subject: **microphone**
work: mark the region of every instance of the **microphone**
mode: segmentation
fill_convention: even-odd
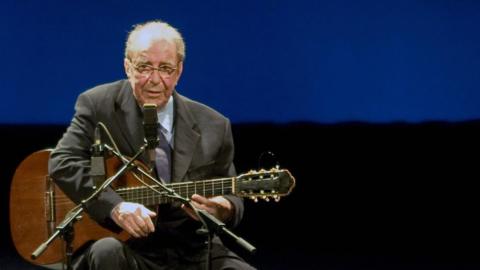
[[[151,104],[147,103],[143,105],[143,124],[145,137],[145,141],[147,145],[147,151],[150,163],[152,168],[154,168],[155,160],[155,148],[159,145],[158,130],[158,125],[157,108],[156,104]]]
[[[105,165],[105,158],[104,147],[101,142],[101,138],[100,131],[98,123],[94,132],[94,143],[91,148],[91,166],[90,175],[93,180],[94,185],[93,188],[95,189],[103,184],[105,180],[106,176]]]

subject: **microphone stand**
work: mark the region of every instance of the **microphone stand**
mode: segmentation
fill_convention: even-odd
[[[85,210],[88,203],[99,196],[110,184],[116,180],[128,170],[132,169],[133,162],[145,151],[147,145],[145,143],[133,157],[129,160],[112,176],[107,179],[103,184],[96,188],[94,192],[86,199],[82,200],[80,203],[70,210],[64,219],[55,229],[54,233],[31,254],[31,258],[34,259],[38,258],[55,239],[60,235],[65,240],[66,246],[66,265],[68,270],[72,270],[72,264],[71,266],[73,250],[72,244],[74,236],[74,230],[73,223],[81,218],[80,214]]]

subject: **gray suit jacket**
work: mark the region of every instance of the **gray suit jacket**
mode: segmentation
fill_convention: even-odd
[[[75,114],[70,125],[51,155],[49,165],[49,172],[59,186],[71,199],[77,203],[92,193],[92,181],[89,175],[90,171],[90,148],[93,143],[93,134],[97,122],[102,122],[107,126],[122,154],[131,156],[143,145],[144,135],[142,124],[142,112],[133,95],[131,86],[127,80],[122,80],[98,86],[83,93],[79,96],[75,108]],[[198,180],[235,175],[235,169],[233,163],[234,147],[230,124],[229,120],[211,108],[182,96],[174,91],[174,150],[172,154],[172,181]],[[116,226],[110,218],[110,213],[114,206],[122,201],[121,197],[111,189],[101,194],[100,198],[87,206],[88,212],[97,222],[112,229]],[[159,215],[166,224],[174,228],[186,222],[193,222],[175,205],[161,211]],[[234,216],[228,225],[234,226],[239,223],[243,215],[243,203],[241,199],[227,194],[226,198],[231,201],[235,209]],[[102,136],[103,142],[107,142],[106,136]],[[143,161],[147,160],[144,154]]]

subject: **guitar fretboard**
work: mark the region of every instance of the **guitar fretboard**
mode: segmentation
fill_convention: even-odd
[[[176,183],[167,184],[166,186],[172,189],[181,196],[188,199],[194,194],[198,194],[207,197],[217,196],[234,193],[234,186],[235,178],[224,178],[222,179],[207,180]],[[116,190],[121,197],[127,201],[139,203],[145,205],[155,205],[169,202],[171,199],[165,195],[168,194],[156,185],[151,186],[161,192],[161,194],[158,193],[145,186],[122,188]]]

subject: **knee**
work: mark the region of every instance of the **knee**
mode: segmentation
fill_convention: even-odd
[[[90,261],[94,261],[105,258],[110,257],[115,254],[116,254],[120,255],[123,251],[123,243],[116,239],[112,237],[106,237],[108,238],[103,238],[93,243],[89,250],[88,255]]]

